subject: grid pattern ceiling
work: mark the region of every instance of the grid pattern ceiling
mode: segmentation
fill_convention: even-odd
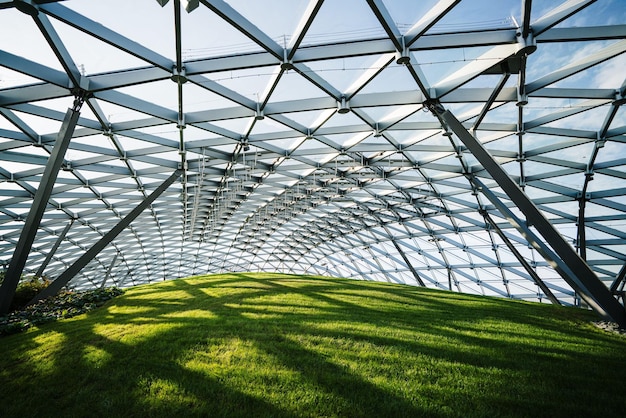
[[[304,272],[419,285],[465,292],[545,301],[547,297],[531,274],[535,271],[555,298],[566,304],[575,303],[575,292],[467,176],[469,172],[518,217],[525,217],[462,142],[423,105],[427,99],[436,99],[457,117],[609,287],[626,261],[626,134],[625,89],[626,13],[620,0],[516,1],[244,1],[16,1],[0,0],[0,260],[9,265],[67,108],[72,106],[76,88],[89,92],[26,263],[25,273],[57,277],[180,167],[185,172],[69,283],[70,287],[127,286],[195,274],[228,271],[267,271]]]

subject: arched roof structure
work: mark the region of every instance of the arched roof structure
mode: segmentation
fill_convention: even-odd
[[[64,278],[69,287],[128,286],[201,273],[251,270],[325,274],[572,305],[583,300],[615,319],[621,315],[613,302],[624,285],[626,254],[626,134],[625,89],[626,13],[620,0],[511,1],[451,0],[409,1],[304,0],[296,1],[151,0],[94,2],[39,0],[0,0],[0,261],[8,268],[20,257],[24,273]]]

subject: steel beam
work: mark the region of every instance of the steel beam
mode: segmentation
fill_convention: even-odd
[[[292,60],[295,53],[313,22],[318,12],[322,5],[324,0],[309,0],[309,3],[301,19],[293,33],[289,43],[287,46],[287,59],[288,61]]]
[[[611,292],[615,293],[619,291],[620,289],[620,283],[622,288],[624,287],[624,281],[626,278],[626,262],[622,267],[620,271],[617,275],[616,278],[612,284],[610,288]]]
[[[394,246],[400,255],[411,272],[418,283],[424,288],[425,284],[418,273],[417,272],[410,262],[408,258],[404,252],[394,238],[390,238]]]
[[[80,72],[73,59],[54,27],[51,23],[46,15],[39,13],[33,17],[42,34],[46,39],[52,50],[57,57],[61,65],[70,79],[73,87],[77,88],[80,86],[82,77]]]
[[[526,39],[530,31],[531,12],[532,4],[532,0],[522,0],[522,38]]]
[[[606,61],[625,52],[626,50],[626,40],[622,40],[611,44],[604,48],[596,52],[576,61],[570,62],[566,65],[532,82],[527,84],[526,92],[529,94],[548,86],[554,84],[563,79],[583,71],[591,67]]]
[[[535,283],[544,293],[553,304],[558,305],[562,305],[550,290],[529,263],[527,262],[500,228],[493,220],[486,210],[482,214],[484,218],[498,235],[524,268],[531,277]]]
[[[231,6],[222,0],[202,0],[203,4],[247,37],[278,59],[283,60],[283,48],[279,45],[271,38],[243,16]]]
[[[532,246],[546,261],[548,265],[555,269],[563,278],[570,277],[576,277],[572,269],[546,244],[530,229],[530,225],[520,219],[483,183],[479,179],[475,178],[471,181],[496,208],[510,224],[516,228],[524,238],[528,244]]]
[[[579,209],[577,221],[577,237],[576,242],[580,257],[584,260],[588,259],[587,258],[586,252],[587,245],[586,234],[585,217],[586,201],[587,203],[586,192],[588,183],[586,179],[583,188],[581,195],[579,199]]]
[[[405,46],[414,46],[413,44],[418,40],[423,39],[423,35],[439,21],[445,17],[447,13],[451,11],[461,0],[439,0],[427,13],[423,15],[421,19],[405,32]]]
[[[183,169],[177,169],[171,176],[146,198],[95,244],[88,250],[54,281],[34,298],[28,303],[30,304],[55,294],[64,286],[103,249],[139,215],[151,204],[183,173]]]
[[[99,288],[103,288],[105,284],[109,278],[112,270],[118,257],[119,253],[116,253],[113,258],[113,259],[108,268],[104,278],[101,283]]]
[[[474,123],[471,130],[477,130],[480,124],[483,120],[491,108],[491,107],[504,87],[510,76],[510,74],[507,70],[501,77],[498,83],[491,94],[481,110]]]
[[[99,23],[84,16],[58,3],[39,5],[40,11],[84,33],[92,36],[120,50],[130,54],[157,67],[170,72],[174,63],[167,58],[129,39]]]
[[[460,121],[437,101],[430,101],[426,104],[433,114],[440,119],[441,123],[454,132],[502,189],[511,200],[525,216],[528,224],[533,225],[546,242],[554,251],[555,256],[569,269],[571,274],[562,274],[563,278],[573,287],[594,310],[603,316],[607,316],[619,324],[622,328],[626,328],[626,310],[613,296],[607,287],[603,284],[585,261],[581,259],[550,222],[540,211],[532,201],[518,186],[481,143],[467,131]]]
[[[381,222],[381,224],[387,233],[392,243],[400,255],[418,283],[424,288],[425,284],[415,269],[410,262],[410,261],[400,246],[396,241],[396,240],[391,233],[389,229],[386,225]]]
[[[75,219],[71,219],[69,223],[66,226],[58,237],[52,248],[51,248],[46,257],[46,258],[35,274],[37,277],[41,277],[44,273],[45,269],[49,263],[63,240],[64,240],[67,233],[73,224],[74,220]]]
[[[404,42],[402,39],[402,35],[391,15],[388,11],[382,0],[367,0],[368,4],[379,21],[379,22],[400,54],[404,52],[405,47]]]
[[[0,314],[7,313],[9,309],[41,221],[50,197],[67,149],[75,129],[80,113],[80,109],[87,95],[85,91],[80,91],[75,100],[72,108],[68,108],[55,143],[41,178],[39,186],[35,194],[32,205],[27,217],[4,280],[0,288]]]
[[[538,36],[559,23],[586,7],[595,2],[597,0],[567,0],[564,2],[533,22],[532,27],[535,36]]]

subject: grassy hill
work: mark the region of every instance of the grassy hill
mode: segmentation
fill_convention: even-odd
[[[0,339],[0,417],[112,417],[180,416],[305,417],[333,416],[350,417],[591,416],[622,417],[626,408],[623,385],[626,374],[626,338],[597,329],[589,321],[596,319],[592,312],[396,285],[316,277],[275,274],[231,274],[189,278],[132,288],[103,307],[81,316],[48,324]]]

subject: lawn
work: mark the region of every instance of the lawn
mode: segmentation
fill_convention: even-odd
[[[34,327],[26,332],[0,338],[0,417],[231,417],[409,417],[586,416],[625,417],[626,403],[623,387],[625,372],[626,337],[598,329],[590,322],[597,319],[593,313],[582,310],[388,284],[308,276],[242,273],[188,278],[135,287],[87,314]]]

